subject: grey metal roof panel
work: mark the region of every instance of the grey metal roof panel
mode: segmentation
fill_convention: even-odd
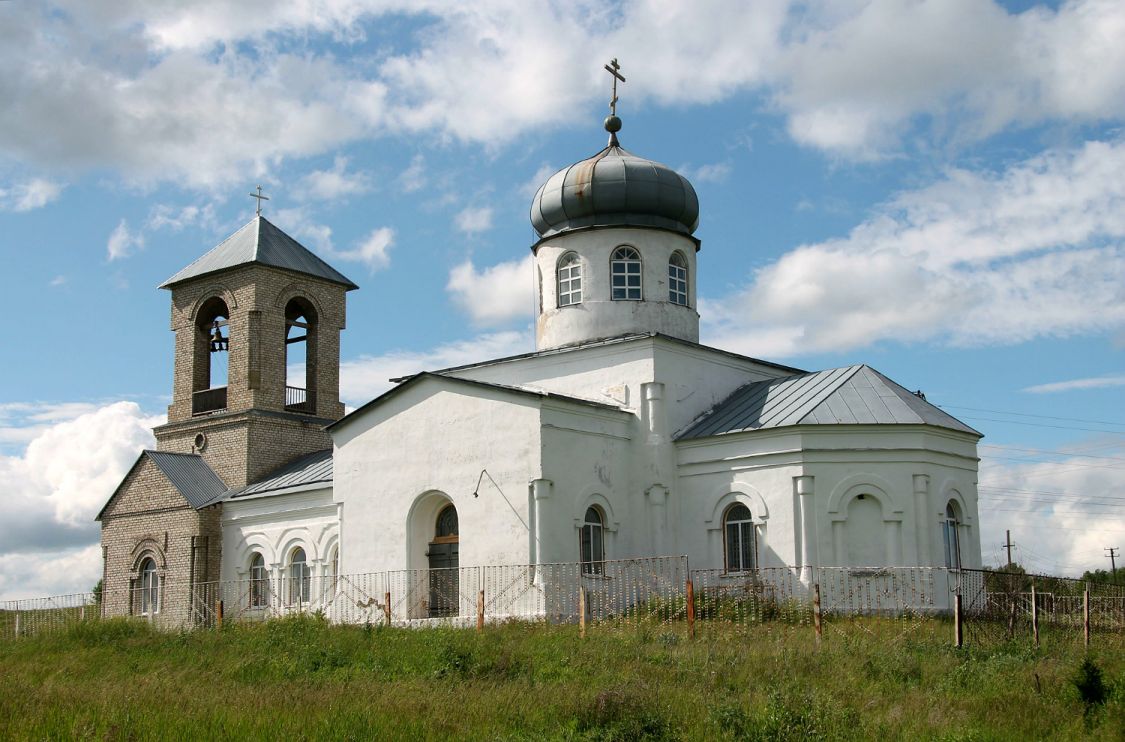
[[[353,282],[263,217],[257,216],[217,246],[164,282],[159,288],[168,288],[181,282],[245,264],[255,263],[302,273],[343,285],[349,290],[359,288]]]
[[[740,388],[698,418],[678,435],[676,439],[690,439],[752,430],[814,424],[928,424],[977,435],[981,434],[866,365],[859,365],[748,383]]]
[[[327,484],[333,482],[333,449],[325,449],[299,458],[280,467],[263,478],[229,495],[232,499],[279,490],[320,483]]]
[[[153,461],[169,481],[195,510],[217,502],[227,491],[227,487],[218,476],[203,460],[199,455],[146,450],[144,454]]]

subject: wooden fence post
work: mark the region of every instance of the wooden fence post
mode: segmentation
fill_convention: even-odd
[[[816,641],[818,647],[822,639],[822,615],[821,596],[819,582],[813,584],[813,618]]]
[[[216,602],[216,628],[222,630],[224,611],[224,604],[221,599]]]
[[[392,617],[391,604],[391,594],[388,590],[385,594],[384,606],[383,607],[385,618],[385,625],[390,628]]]
[[[579,591],[579,616],[580,638],[584,639],[586,636],[586,590],[584,586],[580,586]]]
[[[695,639],[695,601],[693,581],[689,577],[686,581],[686,605],[688,629],[689,633],[689,638]]]
[[[955,647],[960,648],[963,646],[963,624],[962,601],[962,594],[958,591],[954,597],[954,629]]]
[[[1086,581],[1084,592],[1083,615],[1084,641],[1085,646],[1089,648],[1090,642],[1091,627],[1090,614],[1090,583]]]
[[[485,596],[484,590],[483,589],[478,592],[477,601],[477,633],[483,632],[484,626]]]
[[[1039,632],[1038,612],[1037,603],[1037,589],[1033,578],[1031,588],[1031,615],[1032,631],[1034,642],[1036,648],[1040,647]]]

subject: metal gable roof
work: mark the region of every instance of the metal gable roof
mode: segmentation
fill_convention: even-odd
[[[745,384],[698,418],[676,437],[681,440],[786,426],[816,424],[927,424],[981,436],[978,432],[866,365],[858,365]]]
[[[231,236],[160,285],[160,288],[169,288],[184,281],[241,265],[255,263],[302,273],[343,285],[349,290],[359,288],[353,282],[263,217],[257,216]]]
[[[331,483],[333,479],[333,449],[325,449],[299,458],[280,467],[262,479],[248,485],[230,495],[231,499],[318,483]]]
[[[194,509],[199,509],[218,501],[227,491],[227,487],[199,455],[145,450],[144,455],[151,459],[158,468]]]

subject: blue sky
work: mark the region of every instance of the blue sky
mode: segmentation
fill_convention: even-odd
[[[1125,82],[1125,8],[1115,1],[1003,6],[981,0],[760,3],[410,2],[327,0],[321,3],[228,2],[0,3],[0,99],[0,239],[11,305],[23,310],[1,349],[0,434],[0,596],[88,589],[100,571],[93,517],[162,416],[172,384],[168,294],[154,287],[246,222],[254,213],[249,191],[263,185],[266,216],[356,281],[343,340],[343,392],[357,406],[386,388],[389,376],[531,349],[530,198],[549,174],[604,147],[609,80],[601,65],[617,56],[628,80],[619,90],[625,148],[678,169],[694,183],[701,201],[699,289],[703,342],[811,370],[865,361],[982,430],[981,505],[985,559],[995,562],[1007,527],[1031,568],[1070,573],[1108,565],[1102,547],[1125,545]]]

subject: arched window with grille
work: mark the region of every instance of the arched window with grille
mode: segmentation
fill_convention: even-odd
[[[604,545],[604,516],[599,507],[591,506],[586,510],[580,536],[580,552],[583,574],[603,575],[605,558]]]
[[[138,586],[138,593],[135,603],[135,609],[141,615],[152,616],[160,612],[160,577],[157,571],[157,567],[154,559],[150,557],[143,561],[140,568]]]
[[[641,256],[637,250],[628,246],[621,246],[614,251],[611,260],[611,295],[613,300],[641,300],[643,296]]]
[[[250,608],[261,608],[268,605],[269,587],[269,580],[264,558],[261,553],[255,553],[250,564]]]
[[[684,306],[688,306],[688,265],[686,259],[681,252],[677,251],[671,255],[668,268],[669,276],[669,299],[671,303]]]
[[[577,253],[568,252],[560,259],[557,268],[558,307],[575,305],[582,302],[582,270],[581,261]]]
[[[959,538],[959,528],[961,524],[960,510],[956,501],[950,500],[947,504],[942,526],[945,561],[946,567],[952,569],[961,569],[961,558]]]
[[[289,602],[296,605],[309,602],[311,589],[311,571],[307,561],[306,552],[298,546],[292,553],[289,566]]]
[[[724,566],[726,572],[744,572],[756,569],[756,549],[754,525],[750,511],[743,503],[735,503],[728,508],[724,514]]]

